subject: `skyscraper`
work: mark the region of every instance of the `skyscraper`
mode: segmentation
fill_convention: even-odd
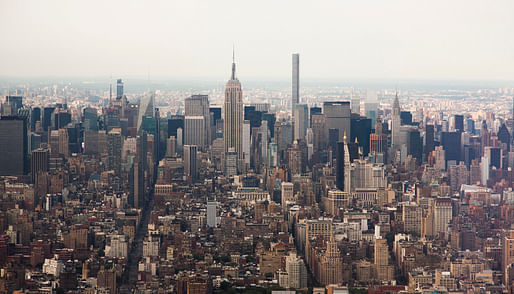
[[[202,151],[207,145],[207,136],[206,134],[208,129],[205,122],[205,117],[197,115],[195,116],[185,116],[184,125],[184,145],[197,145]]]
[[[207,204],[207,225],[212,228],[212,227],[216,227],[218,224],[217,210],[218,202],[214,201],[208,201]]]
[[[333,101],[329,102],[324,102],[323,107],[323,113],[326,118],[326,131],[327,137],[330,129],[338,129],[338,140],[336,141],[341,141],[345,135],[350,139],[351,133],[350,135],[351,129],[350,124],[351,114],[350,101]]]
[[[31,130],[34,131],[35,131],[36,127],[36,123],[37,121],[41,121],[41,108],[37,107],[33,107],[35,108],[32,108],[31,117]]]
[[[393,149],[398,149],[402,146],[400,146],[401,136],[400,131],[401,133],[401,116],[400,118],[401,112],[398,98],[398,94],[396,94],[395,97],[393,105],[392,114],[392,123],[391,128],[392,140],[391,145]]]
[[[28,153],[27,120],[18,117],[8,116],[0,117],[0,175],[13,176],[24,175],[28,173],[29,166]]]
[[[242,140],[243,126],[243,106],[241,85],[235,74],[236,66],[233,60],[231,79],[227,82],[225,91],[224,112],[224,152],[227,154],[232,147],[237,155],[237,164],[238,172],[241,172],[244,165],[244,157]]]
[[[149,93],[142,97],[140,102],[138,118],[137,125],[137,131],[139,132],[141,129],[142,122],[143,120],[143,116],[152,117],[154,117],[155,112],[154,111],[154,95],[153,93]]]
[[[294,288],[298,289],[307,287],[307,270],[305,266],[304,262],[301,258],[297,257],[296,253],[290,253],[290,255],[286,257],[286,266],[285,266],[288,277],[288,287]]]
[[[363,156],[366,156],[370,153],[370,137],[372,126],[371,127],[372,120],[361,116],[352,114],[351,123],[351,128],[350,134],[351,132],[350,142],[357,140],[359,147],[361,147]]]
[[[198,178],[198,174],[197,153],[197,146],[195,145],[184,145],[184,171],[185,175],[191,178],[191,182],[195,183]]]
[[[341,141],[339,141],[338,143],[337,141],[336,162],[336,186],[339,190],[344,191],[345,191],[345,184],[344,186],[345,180],[345,147],[346,143]]]
[[[461,160],[461,133],[459,132],[441,132],[441,144],[446,153],[446,161],[454,160],[456,163]]]
[[[464,116],[462,115],[454,115],[454,127],[455,131],[459,132],[463,132],[464,130]]]
[[[55,107],[45,107],[43,110],[43,115],[42,126],[44,131],[45,131],[49,130],[47,129],[52,126],[52,117],[55,110]]]
[[[292,56],[292,105],[291,103],[292,109],[292,113],[293,119],[295,116],[294,111],[296,106],[299,102],[299,54],[297,53],[293,53]]]
[[[8,95],[5,100],[10,104],[11,104],[14,110],[15,114],[16,114],[19,108],[20,110],[23,106],[23,97],[21,96],[16,96]]]
[[[308,106],[305,104],[296,104],[294,110],[294,115],[295,119],[294,124],[294,138],[295,140],[302,139],[305,137],[307,128],[308,128]]]
[[[203,124],[202,128],[204,133],[202,134],[196,134],[198,137],[198,143],[194,143],[202,148],[210,143],[210,116],[208,95],[193,95],[190,97],[185,99],[185,112],[186,120],[188,116],[199,116],[203,117]],[[188,133],[187,126],[185,129],[186,135],[184,139],[186,140],[185,144],[193,144],[187,142],[188,138],[187,137]]]
[[[116,175],[120,176],[121,170],[122,144],[122,137],[120,128],[116,128],[109,131],[107,139],[108,159],[108,168],[115,171]]]
[[[32,182],[35,183],[35,179],[38,172],[44,172],[48,171],[49,165],[49,153],[48,149],[45,149],[39,148],[37,149],[32,151],[31,160],[31,168]]]
[[[124,85],[122,79],[118,79],[117,81],[116,94],[116,98],[117,100],[121,99],[124,93]]]

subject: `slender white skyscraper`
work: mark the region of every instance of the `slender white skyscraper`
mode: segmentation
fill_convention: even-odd
[[[294,118],[295,114],[294,113],[295,107],[299,102],[299,54],[297,53],[293,53],[292,56],[292,105],[291,103],[292,109],[292,117]]]
[[[237,164],[238,172],[242,172],[244,167],[244,157],[242,137],[243,133],[243,108],[241,84],[235,75],[235,62],[233,59],[231,80],[230,78],[226,85],[224,107],[224,150],[226,155],[231,147],[237,154]]]

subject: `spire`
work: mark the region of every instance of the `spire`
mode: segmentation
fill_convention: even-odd
[[[233,48],[233,58],[232,69],[232,73],[231,80],[235,80],[236,79],[235,76],[235,71],[236,67],[235,62],[235,54],[234,45]]]
[[[393,104],[393,108],[397,108],[398,109],[400,108],[399,103],[398,97],[398,93],[396,90],[395,99]]]

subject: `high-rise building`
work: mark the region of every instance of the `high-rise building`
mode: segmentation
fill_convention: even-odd
[[[59,134],[58,130],[51,130],[49,136],[48,143],[50,147],[50,153],[52,158],[60,157],[59,156]]]
[[[438,234],[442,233],[444,234],[448,234],[449,225],[452,218],[452,202],[450,198],[438,198],[434,200],[434,207],[433,205],[434,213],[434,233]]]
[[[408,111],[400,111],[400,116],[401,124],[404,125],[412,125],[412,113]]]
[[[0,119],[0,176],[14,176],[25,175],[29,172],[30,163],[28,157],[28,139],[27,120],[19,117],[11,116],[2,116]]]
[[[40,172],[44,172],[48,171],[49,167],[49,153],[48,149],[45,149],[39,148],[37,149],[32,151],[31,156],[31,168],[32,182],[35,183],[35,181],[36,175]]]
[[[167,140],[166,145],[166,157],[173,157],[177,154],[176,149],[177,141],[175,137],[174,136],[170,136]]]
[[[412,157],[416,159],[417,163],[417,164],[421,164],[422,162],[423,145],[419,130],[415,127],[413,127],[408,130],[407,135],[407,149],[408,155],[412,155]]]
[[[349,159],[349,154],[345,154],[347,147],[346,143],[342,141],[337,142],[336,159],[336,186],[339,190],[344,191],[345,191],[345,159]]]
[[[121,78],[117,80],[116,91],[116,99],[119,100],[121,99],[124,93],[124,84]]]
[[[464,130],[464,119],[463,115],[454,115],[454,130],[458,132],[463,132]]]
[[[282,209],[285,211],[287,208],[287,203],[293,200],[294,196],[294,187],[293,183],[287,182],[282,182],[281,187],[281,201]]]
[[[441,132],[441,145],[442,145],[445,152],[446,157],[446,161],[453,161],[457,162],[461,160],[461,133],[459,132]]]
[[[53,125],[53,129],[57,130],[63,128],[68,124],[71,122],[71,114],[68,110],[62,109],[57,109],[54,113]]]
[[[204,150],[207,146],[208,143],[206,134],[207,130],[205,123],[205,116],[185,116],[184,123],[184,145],[196,145],[200,150]]]
[[[138,116],[137,125],[137,129],[138,133],[141,129],[144,115],[145,116],[154,118],[155,114],[154,105],[154,93],[148,93],[143,97],[141,98],[140,103]]]
[[[196,145],[184,145],[184,172],[186,176],[190,177],[191,182],[195,183],[198,178],[198,170],[197,153],[198,149]]]
[[[389,251],[387,241],[388,240],[380,238],[375,240],[374,249],[374,269],[375,273],[374,275],[376,279],[381,281],[390,280],[394,279],[394,267],[391,265],[389,265]]]
[[[244,108],[244,120],[248,120],[250,124],[251,129],[258,127],[260,127],[262,120],[262,116],[263,112],[259,111],[256,110],[255,106],[251,105],[245,105]]]
[[[351,99],[351,113],[360,115],[361,111],[360,110],[360,97],[358,96],[352,96]]]
[[[219,219],[217,215],[217,210],[218,202],[214,201],[208,201],[207,204],[207,226],[212,227],[210,228],[215,227],[219,224]]]
[[[37,121],[41,121],[41,108],[39,107],[34,107],[32,108],[31,117],[31,129],[32,131],[36,131],[36,123]]]
[[[362,117],[357,115],[351,118],[351,127],[350,134],[351,132],[350,142],[357,141],[363,155],[366,156],[370,153],[370,140],[371,128],[372,130],[371,124],[372,120],[367,118]]]
[[[424,150],[425,156],[429,156],[427,155],[434,150],[435,146],[435,142],[434,137],[435,139],[434,125],[426,125],[425,127],[424,146]]]
[[[289,155],[289,170],[292,176],[299,175],[303,174],[303,164],[302,151],[300,148],[300,146],[296,140],[295,141],[292,147],[288,149]]]
[[[141,131],[136,140],[136,154],[131,171],[131,183],[132,193],[130,197],[129,202],[135,209],[144,205],[145,198],[146,192],[145,175],[145,171],[147,168],[148,135],[145,131]]]
[[[290,253],[286,258],[286,270],[288,278],[288,283],[287,287],[298,289],[307,288],[307,270],[305,265],[303,259],[297,257],[296,253]]]
[[[53,114],[55,110],[55,107],[45,107],[43,110],[43,115],[42,126],[44,131],[47,131],[49,127],[53,126],[52,125],[52,120]]]
[[[385,154],[387,151],[387,136],[386,134],[382,134],[372,133],[374,134],[370,134],[370,152],[381,153]]]
[[[508,274],[512,269],[514,262],[514,230],[504,230],[504,236],[502,242],[502,267],[504,279],[504,285],[510,285],[510,278]]]
[[[58,132],[58,150],[59,154],[60,154],[66,158],[69,156],[69,137],[67,129],[60,129],[56,132]]]
[[[398,97],[398,95],[396,94],[393,105],[392,114],[392,119],[391,130],[392,138],[391,145],[394,151],[395,150],[401,148],[401,133],[400,135],[401,129],[401,121],[400,114],[401,112]]]
[[[295,140],[302,139],[305,137],[307,128],[308,128],[308,106],[305,104],[296,104],[294,110],[294,138]]]
[[[404,231],[409,232],[414,232],[421,235],[422,213],[422,208],[414,203],[403,204],[402,219],[404,226]]]
[[[320,264],[319,277],[319,282],[326,285],[333,284],[339,284],[343,282],[343,263],[340,251],[335,240],[333,236],[330,236],[330,239],[326,243],[326,250],[323,256],[321,256]]]
[[[293,53],[292,56],[292,102],[291,102],[293,121],[295,121],[294,119],[295,115],[294,111],[296,107],[296,106],[299,102],[299,54],[297,53]]]
[[[313,106],[314,107],[310,107],[309,116],[309,127],[313,128],[313,116],[316,115],[321,115],[322,113],[322,109],[321,107]]]
[[[194,145],[198,145],[200,148],[204,148],[206,146],[210,143],[211,134],[210,125],[210,117],[209,102],[208,95],[193,95],[190,97],[185,99],[185,111],[184,113],[186,117],[191,116],[199,116],[203,117],[203,124],[204,124],[202,128],[204,133],[203,134],[197,133],[199,143],[195,141]],[[187,127],[185,129],[186,135],[184,139],[187,140],[187,134],[188,132]],[[192,143],[184,142],[187,144],[194,144]]]
[[[246,166],[250,166],[251,160],[250,161],[251,153],[250,149],[251,145],[251,125],[249,120],[245,120],[243,123],[243,140],[242,138],[243,143],[243,147],[244,159]]]
[[[324,150],[328,142],[327,139],[325,132],[326,124],[326,119],[324,115],[320,114],[314,114],[311,118],[311,127],[313,131],[313,146],[314,152],[320,152]]]
[[[221,107],[210,107],[209,110],[210,114],[211,130],[212,128],[211,135],[211,139],[214,140],[216,139],[216,133],[219,131],[223,131],[222,109]]]
[[[168,119],[168,137],[174,136],[174,137],[178,139],[177,133],[177,129],[182,128],[180,129],[184,129],[184,121],[185,117],[181,115],[173,115],[175,116],[170,116],[172,117]],[[182,144],[184,142],[178,142]]]
[[[325,115],[326,123],[326,128],[325,132],[328,138],[330,128],[331,129],[338,129],[338,137],[336,141],[342,141],[345,134],[349,139],[351,136],[351,126],[350,122],[351,118],[351,110],[349,101],[334,101],[330,102],[324,102],[323,107],[323,114]]]
[[[375,240],[374,251],[374,264],[377,265],[388,265],[389,263],[389,252],[388,248],[387,241],[386,239],[377,239]]]
[[[227,154],[232,147],[237,155],[237,172],[242,172],[244,165],[244,158],[242,137],[243,133],[243,106],[241,85],[235,74],[236,68],[235,61],[232,62],[232,72],[231,79],[227,82],[225,91],[224,112],[224,150]]]
[[[226,177],[236,175],[237,173],[238,154],[237,153],[233,147],[231,147],[225,155],[225,159],[224,168]]]
[[[97,131],[98,129],[98,118],[97,109],[90,107],[84,108],[83,115],[84,129],[87,130],[92,130]]]
[[[502,149],[498,147],[494,147],[488,146],[484,148],[484,156],[488,157],[489,161],[489,167],[496,167],[496,169],[498,169],[502,168],[502,162],[503,158]]]
[[[498,132],[497,137],[498,135],[498,140],[503,144],[502,149],[509,152],[510,148],[511,136],[505,124],[502,124]]]
[[[7,95],[5,99],[6,102],[10,104],[13,108],[14,114],[17,114],[18,110],[22,108],[23,108],[23,98],[24,97],[20,96]]]
[[[122,147],[122,137],[120,128],[116,128],[109,131],[107,138],[107,143],[108,159],[107,166],[110,170],[114,170],[115,174],[119,176],[121,173],[121,169]]]

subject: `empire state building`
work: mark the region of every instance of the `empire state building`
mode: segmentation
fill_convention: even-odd
[[[235,164],[239,173],[242,172],[244,165],[243,146],[242,142],[243,122],[243,108],[241,84],[235,75],[235,63],[233,60],[232,67],[232,72],[231,79],[227,82],[225,91],[224,112],[224,141],[225,161],[225,165],[233,166]],[[234,163],[232,159],[236,159]]]

